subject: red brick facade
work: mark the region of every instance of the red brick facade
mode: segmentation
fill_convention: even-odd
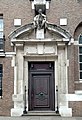
[[[74,41],[77,41],[79,34],[82,34],[82,24],[80,24],[82,21],[82,1],[76,0],[51,0],[49,10],[46,10],[46,12],[47,20],[51,23],[53,23],[59,26],[60,18],[67,18],[67,26],[63,26],[61,27],[68,31],[74,39]],[[35,14],[34,15],[34,10],[32,9],[32,5],[30,1],[31,0],[1,0],[0,3],[0,14],[3,14],[4,24],[4,32],[6,41],[5,42],[5,52],[13,52],[13,48],[11,45],[11,41],[8,37],[11,32],[12,32],[19,27],[14,27],[14,19],[18,19],[18,18],[22,20],[22,25],[28,24],[32,22]],[[11,108],[13,108],[12,94],[14,93],[14,69],[11,64],[12,60],[12,57],[8,56],[4,56],[3,58],[1,55],[0,60],[0,64],[3,64],[3,73],[2,88],[3,92],[2,93],[2,99],[0,99],[0,115],[5,116],[10,116],[11,110]],[[69,70],[68,79],[68,93],[70,94],[74,94],[75,92],[75,90],[82,90],[82,83],[79,83],[79,73],[78,54],[78,45],[74,45],[74,43],[69,46],[68,47],[68,53],[69,65],[68,72]],[[82,116],[82,100],[81,102],[77,101],[74,102],[72,101],[69,102],[69,107],[73,108],[73,116]],[[30,35],[32,36],[33,35],[34,37],[34,33]],[[49,36],[48,34],[47,36]]]
[[[3,73],[2,88],[2,99],[0,99],[0,115],[3,116],[7,116],[5,115],[10,116],[10,110],[13,106],[12,98],[13,90],[13,84],[14,86],[13,81],[14,83],[13,78],[13,68],[11,66],[11,58],[6,58],[2,57],[4,58],[0,58],[0,64],[3,64]]]

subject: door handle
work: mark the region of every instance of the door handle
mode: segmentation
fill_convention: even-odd
[[[43,93],[41,91],[40,96],[43,96]]]

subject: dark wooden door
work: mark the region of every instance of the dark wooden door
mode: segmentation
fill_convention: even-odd
[[[55,107],[54,102],[54,63],[46,62],[48,63],[42,63],[38,62],[40,63],[28,63],[30,64],[29,67],[29,110],[54,110]]]

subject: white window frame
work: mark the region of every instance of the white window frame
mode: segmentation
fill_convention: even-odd
[[[82,71],[81,69],[80,71],[80,64],[81,62],[82,63],[81,61],[80,63],[80,56],[81,54],[82,56],[82,53],[80,53],[79,48],[82,47],[82,43],[79,43],[80,36],[82,36],[82,34],[80,34],[78,38],[78,44],[79,42],[78,48],[79,58],[78,56],[79,66],[79,80],[82,81],[81,77],[80,79],[80,74]]]

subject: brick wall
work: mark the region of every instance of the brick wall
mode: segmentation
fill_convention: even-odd
[[[16,18],[20,18],[22,21],[22,25],[28,24],[29,23],[33,21],[34,14],[34,10],[31,9],[31,2],[28,0],[1,0],[0,3],[0,14],[4,13],[3,14],[4,22],[4,33],[6,38],[5,47],[5,51],[13,51],[13,49],[11,46],[11,42],[8,37],[9,34],[13,31],[19,27],[14,27],[13,22],[14,19]],[[74,36],[74,38],[77,38],[78,34],[75,30],[77,26],[82,20],[82,2],[78,2],[77,0],[51,0],[50,7],[50,9],[46,11],[47,19],[50,22],[59,25],[60,18],[67,18],[68,22],[67,26],[61,26],[65,29],[69,31],[72,36]],[[0,63],[3,63],[3,97],[4,98],[0,99],[0,115],[10,115],[10,109],[13,108],[12,96],[13,92],[13,69],[11,66],[11,58],[7,58],[9,57],[5,58],[0,58]],[[78,80],[78,74],[77,76],[78,68],[77,70],[78,64],[76,64],[78,59],[78,55],[75,53],[78,53],[78,50],[77,45],[75,48],[72,44],[71,47],[69,45],[68,50],[69,50],[68,57],[70,61],[69,66],[69,87],[69,93],[74,93],[74,90],[78,90],[79,88],[81,89],[82,84],[78,85],[74,84],[74,81]],[[70,102],[70,105],[68,105],[73,107],[73,115],[81,115],[82,109],[82,103],[80,102]],[[82,25],[80,29],[78,30],[82,32]]]
[[[73,108],[72,109],[73,116],[78,116],[82,117],[82,102],[75,102],[71,101],[73,102],[69,102],[69,107]]]
[[[2,96],[2,100],[0,97],[0,115],[6,115],[4,116],[9,115],[10,115],[10,111],[13,106],[12,98],[13,90],[13,81],[14,83],[13,78],[13,68],[11,66],[11,58],[0,58],[0,64],[3,64],[3,72],[2,87],[2,91],[3,89]]]

